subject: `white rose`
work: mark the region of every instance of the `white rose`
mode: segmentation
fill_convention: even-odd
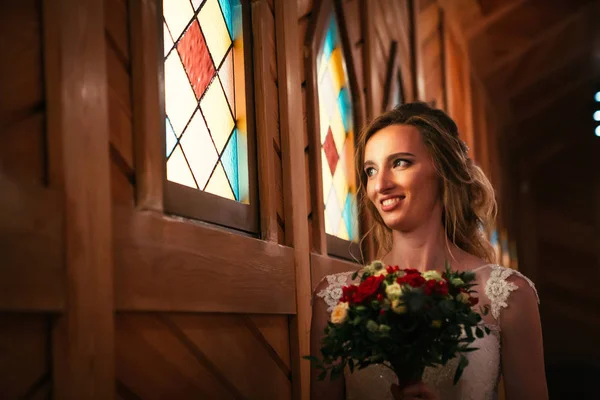
[[[386,286],[386,289],[385,289],[387,297],[391,300],[398,299],[402,294],[403,293],[402,288],[399,284],[395,282],[395,283]]]
[[[429,270],[431,271],[426,271],[421,274],[424,279],[429,280],[434,279],[432,280],[440,281],[442,280],[442,276],[438,272],[434,270]]]

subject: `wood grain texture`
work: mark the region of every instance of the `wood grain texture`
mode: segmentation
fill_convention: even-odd
[[[44,105],[42,15],[40,1],[27,0],[19,2],[3,2],[0,6],[0,46],[3,56],[3,61],[0,65],[0,87],[3,94],[0,98],[0,169],[6,174],[27,183],[40,184],[44,182],[46,175],[44,133],[45,103]]]
[[[252,3],[253,32],[255,63],[254,80],[257,85],[255,91],[258,174],[258,181],[260,201],[260,216],[261,236],[263,240],[278,242],[277,204],[282,204],[278,195],[278,188],[275,184],[276,164],[271,161],[279,156],[275,155],[274,144],[275,136],[274,132],[278,131],[278,120],[271,118],[277,108],[277,90],[270,72],[270,60],[274,49],[268,45],[273,42],[274,28],[274,19],[267,3],[262,1]],[[283,218],[282,212],[279,217]]]
[[[297,314],[291,318],[292,368],[293,399],[308,399],[310,394],[310,364],[300,357],[310,354],[310,317],[311,313],[310,294],[310,269],[308,227],[306,201],[306,190],[304,172],[304,143],[302,114],[298,112],[302,107],[301,80],[297,66],[302,62],[297,51],[298,35],[298,9],[296,3],[283,5],[283,2],[276,2],[275,7],[279,93],[281,142],[283,164],[284,201],[286,228],[286,244],[293,247],[296,294],[296,304]]]
[[[247,315],[247,317],[260,333],[276,353],[281,361],[287,369],[288,373],[291,367],[290,356],[289,316],[284,316],[261,314]]]
[[[40,384],[48,374],[50,370],[49,325],[49,317],[45,315],[21,314],[0,314],[0,392],[5,399],[33,398]]]
[[[64,399],[106,399],[114,396],[113,295],[112,247],[109,166],[109,128],[104,13],[104,3],[99,0],[83,3],[72,0],[46,2],[45,12],[51,12],[53,17],[45,20],[56,24],[60,66],[59,74],[50,78],[57,80],[60,90],[47,100],[57,105],[61,131],[52,133],[51,137],[60,139],[65,207],[65,276],[67,299],[65,312],[56,323],[53,334],[53,358],[54,397]]]
[[[171,218],[152,212],[116,208],[114,221],[116,278],[116,302],[119,310],[153,311],[199,311],[292,314],[296,313],[293,262],[294,253],[292,249],[273,243],[250,238],[179,218]]]
[[[0,201],[0,245],[3,261],[0,270],[0,311],[62,311],[65,306],[64,260],[65,254],[65,241],[63,236],[64,222],[63,199],[60,192],[38,186],[27,186],[19,184],[0,173],[0,186],[2,190]]]
[[[136,183],[136,204],[141,209],[151,210],[159,212],[163,211],[164,182],[166,177],[164,126],[164,105],[160,97],[161,77],[163,67],[159,43],[162,37],[161,26],[158,21],[161,11],[156,0],[147,1],[130,1],[130,14],[132,61],[133,131]]]

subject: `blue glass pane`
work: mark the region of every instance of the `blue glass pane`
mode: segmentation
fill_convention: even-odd
[[[493,230],[491,234],[490,243],[494,246],[498,245],[498,232],[495,230]]]
[[[333,51],[336,46],[337,40],[337,27],[335,21],[335,17],[332,17],[330,21],[329,26],[326,37],[324,43],[321,57],[322,57],[328,60],[330,57]]]
[[[352,214],[352,199],[350,194],[348,194],[345,203],[342,215],[349,237],[350,241],[354,241],[353,235],[354,231],[352,228],[354,218]]]
[[[168,117],[166,119],[166,154],[167,158],[170,156],[177,143],[177,138],[175,134],[172,126]]]
[[[353,130],[352,114],[352,107],[349,94],[348,87],[344,86],[341,90],[338,99],[338,104],[342,118],[344,126],[345,131],[349,132]]]
[[[232,40],[234,40],[238,37],[241,32],[241,5],[239,0],[219,0],[219,4],[220,4],[229,33]]]
[[[234,130],[223,152],[221,157],[221,161],[227,176],[232,188],[236,201],[240,200],[239,188],[238,169],[238,150],[237,129]]]

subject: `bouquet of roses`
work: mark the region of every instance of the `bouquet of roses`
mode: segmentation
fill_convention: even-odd
[[[401,387],[421,380],[425,367],[443,365],[455,357],[461,356],[454,378],[455,385],[469,361],[463,354],[478,349],[468,346],[478,337],[482,337],[490,332],[487,327],[483,327],[481,315],[472,309],[478,302],[478,298],[472,296],[475,277],[474,272],[452,272],[447,264],[443,275],[435,271],[420,272],[413,269],[401,269],[396,266],[385,266],[382,262],[376,261],[354,274],[353,279],[360,275],[360,284],[342,287],[343,294],[331,314],[331,319],[326,328],[321,350],[323,360],[310,356],[306,358],[314,362],[321,372],[318,379],[325,379],[329,370],[331,379],[340,377],[347,365],[351,373],[356,368],[361,369],[373,364],[383,364],[392,369],[398,377]]]

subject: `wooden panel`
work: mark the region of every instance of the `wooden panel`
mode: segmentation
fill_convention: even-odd
[[[252,4],[253,34],[255,59],[254,80],[257,84],[255,92],[258,165],[258,179],[260,202],[261,237],[265,240],[278,242],[277,231],[278,224],[277,213],[283,218],[283,205],[281,185],[274,185],[278,171],[281,178],[281,162],[277,165],[278,156],[274,148],[274,142],[278,136],[278,124],[277,89],[270,73],[270,61],[274,56],[274,18],[266,2],[259,1]]]
[[[38,386],[43,385],[48,381],[50,369],[49,326],[49,319],[46,315],[8,314],[0,314],[0,391],[3,399],[34,398],[40,389]]]
[[[260,333],[266,341],[276,353],[279,360],[283,363],[283,367],[286,367],[289,372],[291,366],[290,359],[289,320],[289,316],[265,315],[256,314],[246,316],[254,326]]]
[[[201,226],[180,218],[171,218],[148,211],[138,212],[117,208],[115,212],[114,231],[116,243],[115,255],[116,271],[116,295],[117,307],[121,310],[203,311],[292,314],[296,312],[293,263],[293,249],[243,236],[207,226]],[[227,297],[222,295],[226,288]]]
[[[214,315],[191,316],[187,315],[173,315],[165,318],[172,321],[169,325],[174,333],[183,341],[196,352],[200,353],[224,379],[229,379],[232,385],[244,398],[257,399],[291,399],[290,369],[284,366],[279,358],[250,321],[240,316]],[[287,332],[286,326],[283,332]]]
[[[56,105],[53,117],[61,123],[52,126],[48,133],[50,141],[55,141],[61,149],[62,160],[51,160],[62,164],[64,199],[66,203],[64,221],[65,253],[64,257],[67,300],[65,312],[58,320],[53,332],[53,361],[54,397],[64,399],[106,399],[114,396],[114,360],[113,337],[114,333],[113,278],[109,164],[109,131],[106,51],[103,1],[99,0],[83,3],[73,0],[52,1],[44,3],[45,22],[54,26],[56,44],[48,41],[50,49],[60,49],[55,65],[48,64],[49,71],[47,77],[57,83],[58,90],[50,92],[48,100]]]
[[[207,364],[203,358],[197,358],[178,337],[174,336],[159,314],[117,314],[115,341],[116,347],[116,376],[123,387],[120,391],[132,394],[134,398],[147,400],[199,398],[214,399],[237,399],[242,398],[240,393],[230,389],[231,385],[224,384],[215,378],[214,371],[211,364]]]
[[[3,261],[0,270],[0,309],[13,311],[26,310],[61,311],[65,306],[64,279],[64,249],[62,196],[57,192],[37,186],[29,187],[18,185],[0,173],[0,185],[2,192],[0,200],[0,247]]]
[[[3,55],[3,61],[0,65],[0,85],[3,94],[0,98],[0,167],[4,173],[32,183],[42,183],[45,177],[44,120],[45,115],[43,75],[41,5],[39,0],[27,0],[15,2],[3,2],[0,6],[0,45]]]
[[[110,135],[110,141],[115,147],[125,162],[129,170],[133,170],[134,166],[133,153],[132,113],[131,82],[128,66],[123,64],[116,53],[115,49],[111,43],[107,41],[107,69],[109,105]]]
[[[117,49],[118,55],[124,64],[129,65],[130,61],[129,32],[129,13],[127,0],[105,0],[105,25],[108,42]]]

